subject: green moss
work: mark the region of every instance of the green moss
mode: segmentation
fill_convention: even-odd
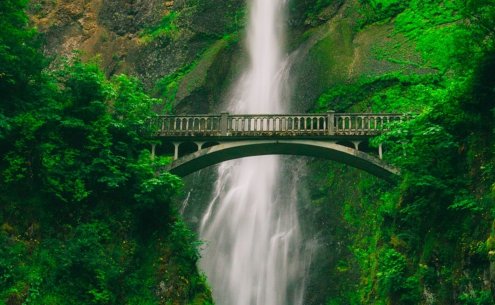
[[[353,31],[349,25],[345,23],[340,23],[335,25],[335,28],[332,35],[328,35],[319,41],[309,52],[308,57],[317,70],[313,71],[316,72],[320,81],[324,83],[333,83],[345,81],[347,78],[348,72],[347,68],[352,62],[354,50],[352,45]]]
[[[151,42],[158,38],[168,38],[173,40],[179,38],[179,28],[177,24],[177,20],[181,14],[173,10],[164,16],[159,24],[153,27],[145,29],[140,33],[140,39],[146,44]]]
[[[362,27],[366,25],[383,21],[388,21],[399,14],[407,8],[410,0],[360,0],[359,2],[363,5],[360,10],[362,17],[359,21],[359,23]]]
[[[205,50],[192,62],[173,73],[162,78],[157,82],[155,90],[160,97],[164,98],[165,102],[165,106],[164,111],[168,113],[172,111],[178,101],[182,100],[196,90],[204,87],[207,79],[207,74],[210,68],[221,52],[233,44],[237,42],[238,34],[235,33],[227,35],[216,41]]]
[[[405,74],[399,72],[380,75],[375,77],[363,77],[355,82],[348,84],[334,86],[321,95],[318,99],[317,103],[319,112],[328,109],[332,109],[338,111],[383,111],[392,112],[396,111],[400,112],[419,111],[431,105],[445,94],[445,88],[439,81],[439,77],[434,74],[416,75],[418,74]]]

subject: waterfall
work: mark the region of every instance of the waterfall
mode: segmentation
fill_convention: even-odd
[[[275,156],[245,158],[221,164],[218,169],[218,177],[212,199],[202,219],[200,227],[200,238],[206,242],[200,263],[201,268],[205,272],[212,287],[214,299],[217,305],[295,305],[302,304],[305,268],[307,261],[303,262],[302,243],[296,206],[297,195],[293,183],[297,183],[296,178],[281,177],[280,157]],[[228,109],[230,113],[278,113],[287,111],[288,106],[282,103],[282,98],[286,63],[282,54],[283,20],[284,0],[252,0],[249,9],[250,14],[247,35],[247,45],[251,63],[235,85]]]

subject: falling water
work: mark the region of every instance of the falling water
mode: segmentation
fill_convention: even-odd
[[[302,304],[304,274],[305,267],[301,258],[302,243],[297,215],[295,187],[282,181],[279,157],[272,156],[246,158],[224,163],[218,168],[218,178],[214,195],[201,222],[200,237],[207,242],[201,263],[212,287],[215,301],[217,305],[293,305]],[[250,59],[249,67],[239,80],[229,104],[229,111],[233,113],[278,113],[286,110],[281,97],[283,92],[285,63],[281,50],[284,0],[251,0],[247,42]]]

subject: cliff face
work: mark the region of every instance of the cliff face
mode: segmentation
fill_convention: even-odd
[[[333,6],[326,7],[317,18],[320,22],[314,26],[306,27],[306,31],[302,34],[293,51],[293,106],[299,111],[307,111],[313,108],[317,99],[326,91],[335,86],[354,83],[364,77],[374,77],[389,73],[409,70],[413,72],[420,70],[415,67],[421,60],[412,43],[408,42],[406,38],[400,35],[393,35],[394,25],[390,22],[384,22],[363,27],[360,23],[361,18],[359,2],[352,0],[345,1],[335,1]],[[378,56],[382,53],[388,53],[390,57]],[[292,27],[291,31],[298,32],[298,27]],[[390,60],[391,56],[395,60]]]
[[[58,58],[72,56],[74,51],[81,51],[83,59],[98,57],[102,66],[108,75],[123,73],[134,75],[141,79],[149,90],[153,90],[157,81],[165,76],[181,71],[205,54],[210,57],[209,61],[201,66],[201,73],[205,73],[228,45],[222,42],[225,35],[235,32],[242,19],[243,4],[240,0],[224,1],[148,1],[123,1],[80,0],[74,1],[63,0],[57,1],[46,1],[40,0],[31,2],[30,11],[33,22],[46,38],[45,53]],[[205,83],[204,75],[195,81]],[[181,93],[179,99],[184,99],[188,94]],[[220,62],[221,66],[229,66],[228,62]],[[212,46],[214,51],[206,52]]]
[[[97,56],[107,74],[128,73],[142,79],[146,87],[178,111],[205,112],[218,108],[243,61],[242,32],[246,4],[242,0],[187,1],[135,1],[67,0],[51,1],[37,0],[32,2],[30,10],[33,22],[46,37],[45,53],[56,57],[71,56],[75,50],[81,50],[83,58],[88,59]],[[353,0],[341,1],[328,1],[324,6],[318,1],[292,0],[289,4],[287,27],[289,31],[288,42],[292,60],[291,77],[294,111],[308,111],[320,95],[333,86],[354,81],[365,75],[376,75],[412,67],[397,62],[414,63],[418,59],[411,45],[401,36],[390,34],[394,27],[389,23],[369,26],[358,31],[358,2]],[[375,55],[380,50],[384,50],[397,57],[396,64]]]

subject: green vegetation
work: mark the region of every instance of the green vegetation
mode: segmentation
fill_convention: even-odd
[[[159,24],[153,27],[146,29],[142,32],[141,37],[144,43],[148,43],[158,38],[168,38],[173,40],[179,38],[179,29],[177,25],[177,19],[179,16],[179,12],[173,11],[168,13],[164,16]]]
[[[164,113],[171,113],[175,105],[177,92],[180,84],[185,77],[197,66],[197,60],[193,61],[193,62],[162,78],[156,83],[156,90],[159,94],[160,97],[164,99]]]
[[[362,178],[360,184],[361,199],[346,202],[342,210],[346,224],[351,231],[347,266],[358,266],[360,281],[358,299],[354,287],[341,286],[338,298],[331,298],[331,304],[493,304],[494,266],[493,222],[495,215],[495,84],[495,47],[494,24],[495,8],[492,1],[362,1],[362,27],[378,22],[393,22],[396,35],[402,35],[415,45],[421,57],[420,66],[394,73],[362,77],[353,83],[330,88],[317,100],[319,109],[415,112],[415,116],[407,122],[394,125],[392,131],[374,140],[374,144],[384,143],[387,161],[401,168],[402,178],[399,186],[393,189],[372,178]],[[391,57],[378,51],[375,55],[382,60],[394,61]]]
[[[416,112],[420,111],[426,107],[432,106],[436,101],[447,93],[447,89],[440,84],[441,78],[438,74],[405,74],[397,72],[384,74],[374,77],[363,77],[354,83],[343,85],[338,85],[330,88],[320,96],[317,102],[317,108],[321,111],[325,109],[332,109],[336,111],[345,111],[354,108],[358,110],[365,109],[380,112]]]
[[[310,26],[317,26],[330,19],[331,16],[339,6],[345,2],[342,0],[300,0],[298,1],[290,1],[288,11],[289,9],[289,18],[291,26],[305,27]]]
[[[191,98],[187,103],[191,103],[198,109],[203,109],[198,104],[209,99],[209,95],[220,95],[223,89],[225,75],[223,75],[230,67],[225,62],[239,42],[240,33],[245,25],[246,4],[240,0],[233,0],[228,2],[218,1],[213,2],[194,0],[175,7],[164,16],[161,23],[143,31],[141,36],[146,43],[157,40],[165,41],[165,44],[172,40],[179,44],[189,40],[188,44],[184,44],[185,49],[182,56],[190,58],[184,61],[179,60],[180,64],[166,74],[162,74],[156,79],[153,94],[163,100],[161,112],[170,113],[184,99]],[[213,84],[206,84],[208,78],[217,81],[222,88],[218,88]]]
[[[27,16],[23,12],[25,1],[8,0],[0,2],[0,101],[0,304],[211,304],[211,297],[204,278],[196,269],[198,254],[196,237],[185,227],[170,199],[181,188],[181,181],[175,176],[157,171],[157,167],[169,161],[165,157],[150,161],[149,144],[141,135],[143,123],[152,114],[151,109],[158,101],[145,94],[138,80],[122,75],[107,79],[96,63],[83,63],[77,58],[50,71],[45,68],[48,61],[40,54],[36,32],[27,26]]]
[[[376,139],[372,145],[384,144],[386,161],[402,169],[402,178],[397,188],[345,166],[326,163],[311,165],[310,190],[313,206],[304,208],[324,236],[333,238],[324,257],[319,256],[312,273],[320,280],[308,287],[308,295],[322,294],[327,300],[307,304],[444,305],[494,305],[495,270],[495,13],[494,0],[359,0],[301,0],[289,2],[291,50],[317,37],[305,56],[316,63],[306,75],[323,88],[316,90],[316,110],[396,112],[414,113],[410,121],[394,125],[392,131]],[[162,102],[147,95],[138,80],[121,74],[108,79],[95,62],[83,63],[78,57],[57,66],[40,53],[41,40],[23,12],[27,0],[2,0],[0,10],[0,304],[14,305],[21,304],[213,304],[204,276],[197,272],[198,242],[195,235],[187,228],[170,199],[182,188],[179,178],[156,170],[170,160],[164,158],[149,159],[149,142],[141,136],[143,123]],[[219,97],[235,72],[229,70],[245,18],[245,7],[241,1],[194,1],[170,10],[161,21],[139,33],[146,46],[175,44],[186,36],[193,54],[177,53],[180,68],[158,80],[154,93],[166,102],[165,111],[170,113],[179,101],[186,110]],[[325,23],[335,15],[337,19],[328,30]],[[412,47],[417,54],[403,54]],[[376,61],[366,62],[369,52]],[[373,70],[366,65],[384,64]],[[325,29],[336,34],[325,36]]]
[[[155,93],[164,100],[163,112],[170,113],[175,107],[177,103],[177,97],[179,93],[181,99],[189,95],[204,85],[207,79],[207,73],[221,52],[229,48],[232,44],[236,43],[238,38],[237,34],[232,35],[226,35],[214,43],[208,48],[197,56],[195,60],[189,64],[184,66],[173,73],[165,76],[158,80],[155,87]]]

